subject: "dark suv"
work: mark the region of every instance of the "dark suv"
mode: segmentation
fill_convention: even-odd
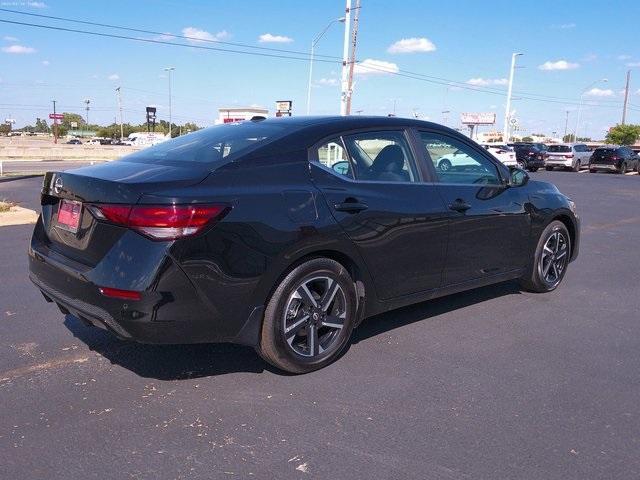
[[[534,172],[540,168],[544,168],[545,166],[546,151],[542,149],[534,144],[522,143],[517,143],[513,145],[516,153],[516,160],[521,168]]]
[[[597,148],[591,157],[589,168],[590,173],[594,173],[600,170],[616,172],[622,174],[628,171],[634,171],[639,169],[640,157],[630,148],[626,146],[621,146],[611,145]]]
[[[367,317],[418,302],[508,280],[519,280],[525,290],[551,292],[562,282],[570,261],[577,257],[580,233],[575,204],[552,184],[533,180],[521,169],[507,167],[479,145],[454,130],[435,124],[406,118],[356,117],[292,117],[224,124],[181,136],[114,161],[67,171],[47,173],[43,182],[40,217],[36,223],[29,251],[30,278],[49,301],[88,324],[104,328],[123,338],[148,343],[232,342],[252,346],[271,364],[297,374],[323,367],[338,357],[348,344],[352,331]],[[450,163],[441,169],[443,157]]]

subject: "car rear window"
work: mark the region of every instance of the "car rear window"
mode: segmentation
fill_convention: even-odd
[[[168,165],[197,164],[204,167],[217,167],[253,150],[284,136],[292,131],[291,125],[245,121],[214,126],[172,139],[126,156],[123,160],[143,163],[164,164]]]
[[[566,145],[551,145],[547,148],[549,152],[571,152],[571,147]]]
[[[594,152],[595,155],[602,156],[610,156],[615,154],[616,153],[616,149],[612,148],[597,148]]]

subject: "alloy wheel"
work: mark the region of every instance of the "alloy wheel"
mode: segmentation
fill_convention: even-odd
[[[293,352],[304,357],[315,357],[333,351],[339,344],[340,333],[344,326],[347,315],[347,303],[345,293],[337,280],[323,275],[310,278],[303,281],[294,289],[287,301],[283,317],[283,334],[286,342]]]
[[[568,261],[568,256],[569,246],[566,236],[561,232],[557,231],[552,233],[545,243],[543,249],[538,266],[541,278],[549,285],[554,285],[559,283]]]

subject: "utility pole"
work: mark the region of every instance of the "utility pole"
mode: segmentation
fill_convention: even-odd
[[[351,111],[352,96],[353,90],[353,76],[356,57],[357,35],[359,22],[360,0],[356,0],[356,3],[353,21],[353,26],[351,50],[350,56],[348,80],[347,95],[346,115],[350,115]]]
[[[351,0],[346,0],[345,17],[345,27],[343,45],[343,57],[341,81],[341,95],[340,114],[343,116],[347,115],[347,101],[349,84],[348,86],[348,77],[349,67],[348,62],[349,58],[349,37],[351,21]]]
[[[57,119],[55,118],[56,112],[56,100],[52,100],[53,106],[53,111],[54,117],[53,122],[54,140],[54,144],[57,144],[58,135],[57,124]]]
[[[624,98],[624,102],[623,109],[621,125],[625,125],[627,109],[628,102],[628,98],[630,83],[630,75],[631,71],[629,69],[627,72],[626,78],[626,82]]]
[[[515,67],[516,57],[522,55],[522,53],[513,53],[512,55],[510,71],[508,87],[507,100],[506,104],[505,113],[503,132],[503,142],[508,144],[509,140],[509,136],[511,113],[511,100]]]
[[[115,89],[117,93],[118,107],[119,111],[120,129],[120,141],[122,141],[123,135],[123,115],[121,95],[121,88],[120,86]]]
[[[563,141],[567,134],[568,128],[568,123],[570,110],[566,110],[565,126],[564,131]]]

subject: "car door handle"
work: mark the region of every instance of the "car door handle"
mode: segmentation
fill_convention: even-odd
[[[364,210],[368,209],[368,205],[360,202],[348,201],[343,202],[335,204],[334,207],[336,211],[351,213],[357,213]]]
[[[463,200],[461,199],[456,199],[453,203],[449,205],[449,209],[452,210],[459,212],[464,212],[470,209],[471,205]]]

